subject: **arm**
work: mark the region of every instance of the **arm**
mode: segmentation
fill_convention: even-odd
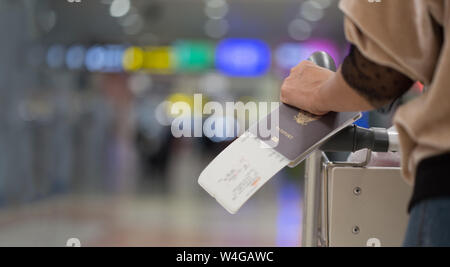
[[[330,111],[340,112],[349,111],[362,111],[369,110],[383,106],[396,99],[409,89],[413,83],[408,77],[388,67],[379,65],[367,59],[358,51],[356,47],[352,47],[351,52],[344,62],[341,68],[335,73],[323,68],[317,66],[311,62],[307,61],[302,62],[291,70],[289,77],[285,80],[282,86],[280,96],[282,102],[291,105],[318,115],[323,115]]]

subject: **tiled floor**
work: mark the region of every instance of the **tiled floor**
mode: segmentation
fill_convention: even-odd
[[[56,196],[28,204],[0,206],[0,246],[64,246],[69,238],[78,238],[83,246],[287,246],[299,246],[301,223],[300,184],[299,174],[289,176],[282,172],[273,178],[244,205],[235,216],[228,213],[198,185],[196,180],[199,174],[211,159],[203,154],[200,150],[191,148],[191,144],[177,146],[177,152],[173,152],[168,170],[164,177],[165,187],[156,187],[154,173],[150,173],[148,179],[139,179],[134,164],[124,169],[135,170],[120,175],[120,183],[109,177],[107,183],[118,182],[121,193],[98,193],[88,185],[79,190],[82,194]],[[102,181],[107,179],[103,177],[96,178]],[[130,189],[122,184],[132,185]],[[128,161],[122,160],[123,166]]]
[[[93,197],[69,196],[50,199],[42,202],[0,211],[0,246],[64,246],[69,238],[76,237],[86,246],[241,246],[276,246],[277,222],[277,203],[272,194],[267,193],[258,196],[241,210],[237,215],[230,215],[211,199],[205,198],[187,199],[183,198],[145,197]]]

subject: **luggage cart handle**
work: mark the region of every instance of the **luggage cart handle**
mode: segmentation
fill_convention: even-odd
[[[398,136],[398,132],[389,130],[382,128],[372,128],[368,129],[353,125],[352,125],[345,128],[320,147],[320,150],[327,152],[354,152],[363,149],[368,149],[374,152],[397,152],[399,147]]]
[[[325,68],[334,72],[336,72],[336,65],[334,59],[327,53],[323,51],[318,51],[314,53],[307,59],[310,61],[323,68]]]

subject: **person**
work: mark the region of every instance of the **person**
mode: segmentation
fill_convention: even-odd
[[[341,0],[339,6],[345,16],[344,21],[345,35],[351,46],[350,52],[336,73],[317,66],[312,62],[304,61],[292,69],[290,75],[284,80],[280,92],[280,101],[321,116],[329,112],[365,111],[380,107],[390,103],[402,95],[417,81],[422,82],[427,89],[422,95],[398,108],[393,120],[400,137],[402,174],[407,181],[414,185],[413,194],[408,209],[410,216],[404,246],[450,246],[450,171],[445,168],[450,165],[450,45],[450,0],[383,0],[379,2],[356,0]]]

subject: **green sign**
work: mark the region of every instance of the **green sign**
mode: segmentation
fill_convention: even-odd
[[[205,41],[177,41],[174,45],[174,50],[176,65],[177,69],[181,71],[193,71],[191,72],[202,71],[208,69],[212,67],[214,63],[214,47],[212,43]]]

